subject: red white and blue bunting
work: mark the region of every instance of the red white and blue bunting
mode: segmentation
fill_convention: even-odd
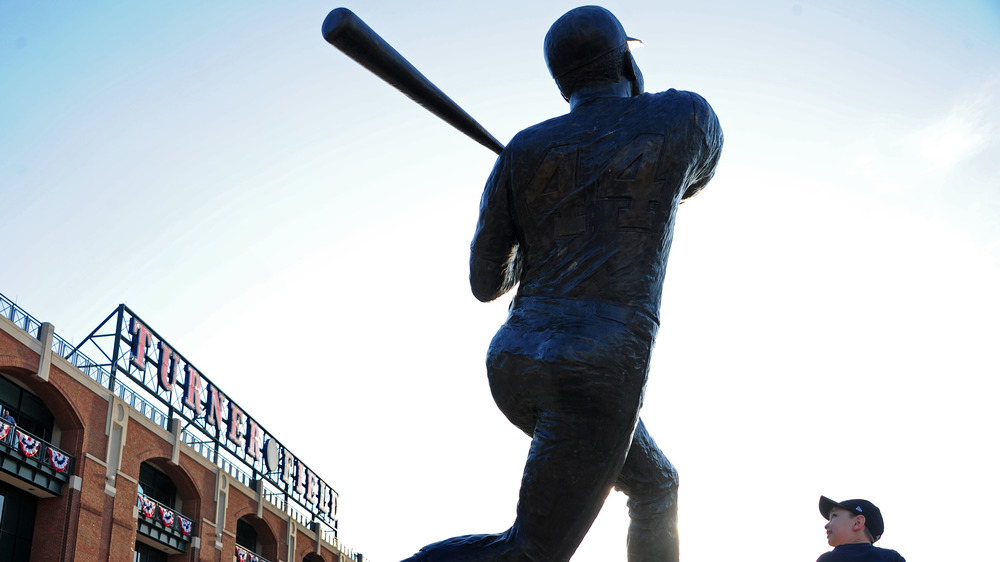
[[[174,514],[171,510],[167,509],[161,505],[159,508],[161,516],[162,521],[165,526],[169,527],[173,524],[174,520]]]
[[[236,553],[237,551],[237,557],[239,562],[260,562],[261,559],[255,554],[242,548],[242,547],[237,546]]]
[[[18,430],[16,431],[21,451],[25,457],[32,457],[38,453],[40,449],[40,442],[29,435]]]
[[[62,453],[50,447],[49,452],[50,462],[55,471],[61,473],[66,470],[69,464],[69,456]]]
[[[155,513],[155,509],[156,505],[153,501],[145,497],[140,497],[141,507],[141,511],[145,517],[150,518],[154,517]]]
[[[180,522],[181,529],[184,536],[190,535],[192,531],[192,522],[182,517],[178,517]]]
[[[0,422],[0,440],[5,439],[9,433],[11,426],[12,425],[4,422]]]

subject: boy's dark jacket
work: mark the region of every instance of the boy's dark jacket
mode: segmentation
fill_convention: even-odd
[[[822,555],[817,560],[817,562],[905,562],[905,559],[897,552],[893,550],[876,547],[868,543],[856,543],[836,546],[833,550]]]

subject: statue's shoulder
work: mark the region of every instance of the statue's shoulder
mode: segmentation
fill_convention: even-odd
[[[508,144],[508,146],[515,147],[525,147],[540,144],[547,144],[553,137],[561,134],[566,129],[567,123],[570,119],[570,114],[568,113],[563,115],[557,116],[528,127],[522,130],[515,135]]]
[[[647,95],[652,103],[659,104],[684,105],[693,105],[698,110],[711,110],[710,106],[704,97],[695,92],[683,90],[670,89],[665,91],[656,93],[643,94],[640,99]]]

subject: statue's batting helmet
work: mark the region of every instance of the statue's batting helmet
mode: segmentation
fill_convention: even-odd
[[[551,75],[558,81],[567,74],[612,53],[621,52],[623,57],[623,73],[633,84],[633,96],[642,92],[642,77],[628,49],[628,41],[635,40],[627,36],[621,23],[610,11],[598,6],[583,6],[569,11],[557,20],[550,28],[545,37],[544,44],[544,56]]]

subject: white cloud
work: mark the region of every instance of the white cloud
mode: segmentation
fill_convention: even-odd
[[[922,171],[946,172],[963,161],[982,152],[992,139],[994,126],[986,118],[988,108],[995,104],[990,95],[984,91],[972,99],[959,103],[943,118],[904,138],[902,143],[904,151],[923,162]]]
[[[942,185],[942,177],[954,173],[962,173],[962,166],[975,157],[984,153],[996,140],[996,126],[994,116],[1000,114],[1000,100],[992,93],[1000,79],[990,79],[976,93],[966,96],[954,104],[951,108],[923,121],[909,124],[894,122],[889,115],[847,151],[851,171],[862,179],[869,188],[878,193],[890,195],[936,188]]]

